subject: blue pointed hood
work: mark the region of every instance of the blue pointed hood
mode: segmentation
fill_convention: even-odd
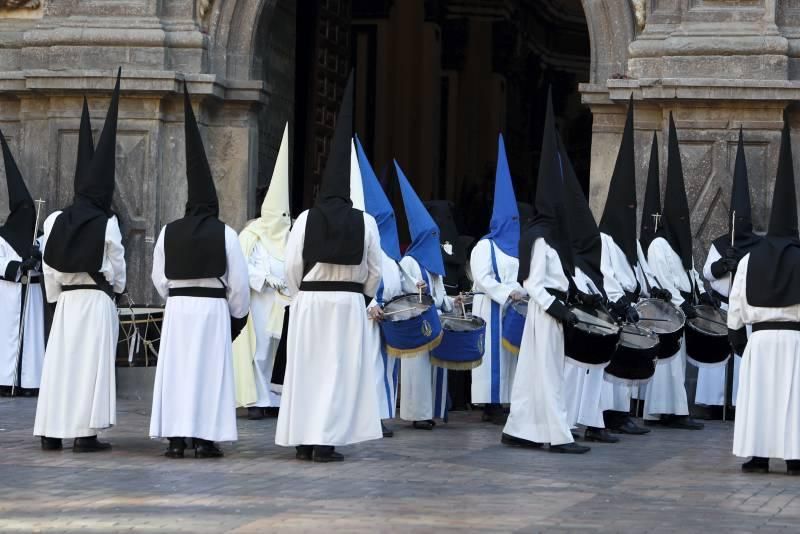
[[[359,166],[361,173],[365,206],[365,211],[375,219],[379,230],[381,246],[385,254],[394,260],[399,261],[401,257],[397,225],[393,208],[369,162],[357,135],[355,140]]]
[[[489,239],[508,256],[518,257],[520,234],[520,225],[518,208],[513,188],[513,184],[507,160],[503,136],[500,134],[498,140],[498,150],[493,210],[490,225],[490,232],[484,237]]]
[[[440,234],[439,229],[435,222],[403,173],[398,163],[394,161],[406,215],[408,222],[410,235],[412,241],[405,254],[412,257],[419,263],[421,267],[434,274],[444,276],[445,270],[440,246]]]

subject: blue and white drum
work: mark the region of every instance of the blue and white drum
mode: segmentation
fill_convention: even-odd
[[[417,356],[419,352],[432,349],[440,344],[443,334],[438,312],[430,295],[407,294],[399,296],[386,303],[383,308],[384,320],[380,323],[389,355],[400,358]]]
[[[443,335],[441,343],[431,351],[431,363],[439,367],[456,370],[468,370],[476,368],[481,364],[485,345],[486,322],[479,317],[448,314],[444,314],[440,317],[443,330]]]
[[[523,332],[528,310],[528,300],[523,300],[515,301],[509,300],[504,307],[504,312],[502,322],[502,344],[505,349],[516,355],[519,353]]]

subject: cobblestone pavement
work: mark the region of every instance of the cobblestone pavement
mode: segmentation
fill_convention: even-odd
[[[294,451],[273,445],[275,420],[239,420],[240,442],[226,445],[224,460],[168,460],[161,455],[165,444],[147,439],[148,407],[144,402],[120,402],[118,426],[105,434],[115,448],[109,453],[75,455],[69,450],[45,453],[31,434],[36,399],[0,399],[0,531],[77,531],[262,532],[272,530],[335,531],[441,531],[455,529],[502,531],[733,532],[800,530],[800,480],[785,475],[782,461],[771,475],[743,475],[739,470],[740,461],[731,455],[732,423],[713,422],[700,432],[659,429],[644,437],[628,437],[616,445],[594,445],[590,454],[575,456],[507,448],[499,443],[500,428],[481,422],[477,412],[456,412],[448,425],[439,425],[433,432],[414,430],[397,421],[395,438],[340,449],[348,457],[343,464],[316,464],[294,461]]]

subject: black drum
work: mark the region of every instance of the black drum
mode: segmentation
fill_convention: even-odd
[[[573,327],[564,328],[565,350],[565,355],[576,365],[587,368],[604,367],[609,364],[617,346],[620,336],[620,329],[611,316],[602,310],[596,310],[581,306],[572,306],[569,310],[578,317],[579,323]]]
[[[164,309],[159,307],[134,307],[119,308],[119,335],[116,358],[116,366],[146,367],[156,365],[157,361],[164,314]]]
[[[727,312],[708,305],[699,305],[694,307],[698,317],[687,320],[685,332],[687,359],[697,366],[713,367],[723,365],[727,362],[731,352],[727,329]]]
[[[638,325],[653,331],[658,334],[660,342],[659,349],[659,359],[668,359],[674,356],[680,349],[684,332],[685,316],[681,309],[671,303],[658,299],[643,299],[636,304],[635,308],[640,318]]]
[[[659,336],[653,331],[636,324],[627,324],[622,327],[619,345],[611,360],[610,364],[604,369],[604,376],[607,381],[634,386],[649,382],[655,373],[659,352]]]

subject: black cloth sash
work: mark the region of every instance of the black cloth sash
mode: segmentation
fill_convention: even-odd
[[[193,287],[181,287],[179,288],[169,288],[169,297],[185,297],[208,298],[226,299],[227,295],[225,288]]]
[[[720,293],[712,289],[710,291],[713,298],[727,304],[729,303],[729,301],[728,297],[724,296]]]
[[[566,303],[568,297],[568,293],[557,289],[551,288],[545,288],[546,291],[551,295],[555,297],[564,303]]]
[[[767,321],[766,322],[754,323],[752,327],[753,332],[772,330],[779,330],[800,331],[800,322]]]
[[[310,281],[308,282],[301,282],[299,289],[300,291],[309,292],[346,292],[363,294],[364,287],[363,284],[354,282],[334,281]]]
[[[103,292],[113,300],[114,300],[114,293],[113,288],[101,273],[88,273],[95,283],[96,284],[87,284],[67,285],[62,287],[62,292],[81,290],[95,290]]]

